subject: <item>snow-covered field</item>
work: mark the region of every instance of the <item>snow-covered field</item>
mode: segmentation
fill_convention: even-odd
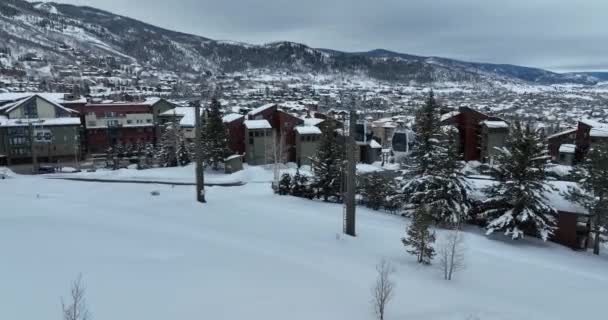
[[[177,183],[195,183],[195,167],[193,163],[183,167],[146,169],[147,170],[125,169],[114,170],[106,169],[101,169],[94,172],[81,171],[83,172],[64,174],[66,173],[49,175],[48,178],[79,178],[105,180],[138,181],[147,182],[152,181],[156,182]],[[223,171],[214,171],[210,169],[205,171],[205,182],[209,184],[222,184],[271,182],[273,178],[272,171],[259,166],[249,166],[245,164],[245,170],[240,171],[232,174],[224,174]],[[356,165],[359,173],[369,173],[384,170],[379,162],[373,165],[363,164]],[[281,172],[295,174],[297,165],[294,163],[290,163],[281,167]],[[301,169],[305,175],[310,173],[310,167],[305,166]],[[386,164],[385,168],[390,169],[394,169],[398,166],[391,164]]]
[[[57,319],[61,317],[60,296],[68,296],[70,283],[81,272],[87,288],[88,305],[95,319],[147,319],[262,319],[266,320],[327,319],[374,319],[370,305],[370,289],[375,279],[375,264],[384,257],[396,266],[396,296],[388,308],[387,319],[460,319],[464,320],[525,319],[602,319],[604,314],[608,281],[608,255],[597,257],[533,239],[515,242],[500,238],[489,239],[473,227],[466,232],[467,267],[450,282],[444,281],[437,267],[421,267],[404,250],[400,242],[408,220],[364,209],[358,209],[358,238],[339,237],[342,224],[342,208],[338,205],[273,195],[267,183],[251,183],[238,187],[213,187],[208,189],[208,205],[194,203],[194,187],[79,182],[47,179],[40,177],[15,176],[0,182],[0,319]],[[164,169],[167,175],[175,175],[175,169]],[[161,196],[151,196],[150,191],[159,191]]]

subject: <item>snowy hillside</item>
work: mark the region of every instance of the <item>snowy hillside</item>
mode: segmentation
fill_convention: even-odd
[[[422,267],[406,254],[399,240],[404,233],[408,220],[364,209],[358,211],[358,238],[339,237],[342,223],[342,206],[274,195],[267,183],[251,182],[244,186],[228,188],[216,187],[208,189],[208,205],[193,203],[194,187],[79,182],[18,176],[0,181],[0,253],[0,281],[4,290],[0,290],[0,319],[57,319],[61,313],[60,297],[68,295],[71,281],[81,272],[87,289],[87,300],[94,319],[266,319],[270,320],[351,319],[373,319],[370,290],[375,278],[374,265],[384,257],[396,266],[396,297],[388,308],[387,319],[492,320],[530,319],[541,320],[601,318],[608,279],[608,256],[595,257],[553,244],[530,239],[516,242],[487,238],[473,227],[466,232],[466,270],[456,274],[453,281],[445,282],[436,267]],[[150,191],[159,191],[161,196],[151,196]]]
[[[50,75],[53,67],[75,61],[86,55],[94,60],[105,60],[109,56],[116,60],[116,64],[134,64],[158,68],[169,71],[199,75],[208,73],[233,72],[256,69],[302,73],[334,74],[341,73],[364,75],[381,80],[423,83],[446,82],[479,83],[506,82],[544,84],[569,83],[594,84],[598,81],[591,75],[575,75],[560,74],[538,69],[507,65],[470,63],[440,58],[431,58],[395,53],[384,50],[375,50],[368,52],[353,53],[311,48],[305,45],[291,42],[277,42],[264,45],[252,45],[229,41],[218,41],[198,36],[167,30],[132,19],[97,9],[49,2],[41,3],[32,3],[21,0],[5,0],[0,3],[0,36],[6,40],[0,47],[7,46],[11,53],[12,61],[0,61],[0,69],[25,69],[29,75]],[[92,61],[85,61],[90,66],[97,65]]]

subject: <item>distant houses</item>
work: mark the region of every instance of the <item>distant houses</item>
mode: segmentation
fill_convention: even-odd
[[[552,161],[565,165],[571,165],[583,161],[586,154],[593,145],[603,142],[608,143],[608,124],[589,119],[582,119],[577,124],[577,126],[552,135],[547,138],[548,142],[548,148]]]

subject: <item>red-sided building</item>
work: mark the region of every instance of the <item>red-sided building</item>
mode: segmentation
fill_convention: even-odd
[[[576,139],[576,134],[578,130],[577,128],[573,129],[569,129],[552,135],[547,137],[548,145],[548,150],[551,157],[551,160],[555,162],[559,161],[560,157],[560,146],[563,144],[573,144]]]
[[[245,116],[237,114],[229,114],[223,117],[223,121],[226,127],[226,131],[228,143],[228,146],[232,153],[242,155],[245,153],[245,128],[244,124]]]
[[[267,120],[271,125],[274,131],[276,131],[279,135],[284,136],[286,146],[287,146],[288,161],[294,162],[296,159],[296,134],[294,130],[296,126],[304,124],[304,120],[278,109],[277,104],[267,104],[249,112],[247,116],[249,120]]]
[[[83,116],[83,123],[85,127],[85,143],[87,147],[87,152],[92,153],[104,153],[110,146],[119,145],[128,145],[148,143],[156,144],[161,134],[161,127],[158,116],[176,106],[163,99],[154,98],[139,102],[88,103],[80,108],[81,115]]]
[[[465,161],[481,161],[482,159],[481,151],[482,139],[482,127],[481,125],[483,121],[502,121],[500,118],[492,117],[480,112],[467,107],[460,107],[458,111],[446,114],[442,117],[442,125],[454,125],[459,130],[459,141],[461,150]]]

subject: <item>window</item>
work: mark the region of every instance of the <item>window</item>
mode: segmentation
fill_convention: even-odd
[[[97,121],[88,121],[87,124],[88,127],[95,127],[97,125],[96,122]]]
[[[148,123],[152,123],[152,119],[147,119],[146,122]]]
[[[36,99],[34,98],[24,104],[23,109],[24,117],[27,118],[38,118],[37,108]]]
[[[131,121],[130,119],[126,121],[128,125],[129,124],[132,124],[132,119]]]
[[[249,137],[253,137],[254,136],[254,132],[253,131],[249,131]]]
[[[249,144],[252,145],[254,144],[254,139],[252,138],[249,139]]]

